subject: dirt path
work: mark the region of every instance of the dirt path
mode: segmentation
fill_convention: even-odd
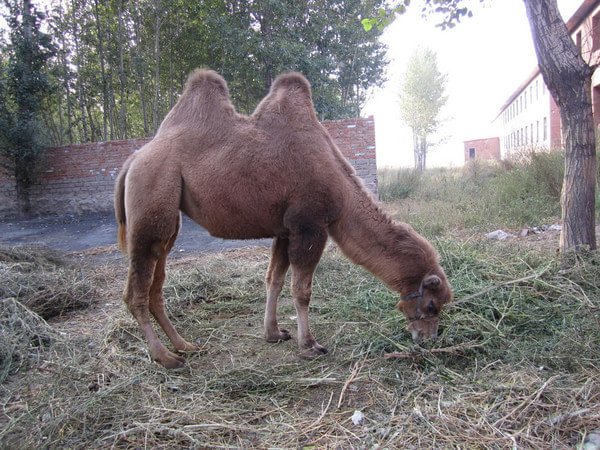
[[[83,216],[53,216],[24,220],[10,220],[6,219],[0,221],[0,246],[29,245],[38,245],[45,246],[68,253],[88,252],[92,249],[103,248],[105,253],[118,253],[116,242],[117,225],[113,215],[105,214],[92,214]],[[232,248],[255,246],[270,246],[270,240],[224,240],[210,236],[207,231],[184,216],[181,231],[173,250],[173,254],[185,254],[203,252],[214,252]]]

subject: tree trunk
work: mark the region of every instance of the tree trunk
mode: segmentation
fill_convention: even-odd
[[[565,152],[565,171],[562,196],[563,224],[560,240],[560,250],[588,248],[596,250],[595,217],[596,152],[591,93],[591,78],[593,70],[583,59],[579,50],[571,38],[567,28],[558,11],[557,0],[524,0],[541,73],[546,84],[560,109],[562,123]]]
[[[160,80],[160,38],[160,29],[161,25],[160,14],[160,0],[156,0],[154,4],[155,11],[155,31],[154,50],[155,72],[155,87],[153,111],[153,133],[155,134],[160,124],[159,115]]]
[[[126,106],[126,91],[125,87],[126,81],[124,66],[124,40],[123,33],[124,35],[123,18],[123,8],[122,1],[118,1],[118,17],[119,51],[119,72],[120,92],[119,129],[118,133],[120,139],[127,139],[128,137],[125,104]]]
[[[139,9],[133,7],[134,17],[135,34],[136,44],[136,50],[134,57],[135,65],[138,77],[139,91],[142,114],[142,118],[145,136],[151,136],[147,112],[147,101],[145,93],[144,75],[144,71],[143,67],[144,63],[144,59],[142,53],[142,44],[140,23],[142,19]]]
[[[33,183],[33,170],[35,166],[35,156],[33,130],[33,120],[34,112],[29,98],[17,97],[17,119],[22,132],[19,138],[20,153],[15,159],[15,174],[17,201],[17,207],[21,217],[27,218],[31,215],[30,188]],[[31,12],[31,0],[24,0],[22,14],[23,43],[20,55],[22,70],[20,71],[22,87],[26,92],[32,88],[33,44],[33,18]]]
[[[108,140],[108,127],[110,107],[109,100],[107,77],[105,67],[104,40],[101,22],[101,17],[99,4],[99,0],[96,0],[94,6],[94,10],[96,22],[96,26],[101,74],[103,105],[103,133],[102,140]]]

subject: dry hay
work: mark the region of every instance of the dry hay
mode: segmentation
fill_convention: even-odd
[[[262,339],[263,278],[268,262],[267,249],[245,249],[173,261],[166,286],[169,314],[182,334],[199,342],[203,351],[188,356],[185,368],[167,371],[151,361],[137,325],[118,301],[123,279],[103,295],[111,302],[88,310],[52,325],[60,336],[42,355],[34,370],[9,378],[0,389],[0,445],[9,448],[107,448],[444,448],[575,448],[600,426],[599,298],[597,265],[593,258],[564,267],[552,257],[530,254],[509,262],[507,254],[496,254],[493,248],[475,248],[447,242],[438,242],[459,298],[487,290],[447,311],[439,341],[420,348],[414,345],[404,330],[405,320],[392,311],[397,298],[369,275],[347,262],[335,249],[328,248],[316,277],[311,318],[315,334],[331,353],[314,361],[298,360],[295,342],[268,344]],[[294,330],[294,308],[286,288],[280,308],[281,325]],[[364,415],[362,421],[351,421],[356,409]],[[520,283],[504,283],[536,273]]]
[[[99,294],[96,281],[93,276],[94,272],[88,269],[85,265],[68,259],[58,252],[45,247],[15,247],[11,248],[0,248],[0,298],[14,297],[29,309],[45,319],[60,315],[73,310],[88,307]]]
[[[9,375],[23,369],[29,359],[34,360],[39,359],[39,351],[50,344],[57,336],[56,332],[39,316],[13,298],[2,298],[0,302],[0,385],[4,382]]]

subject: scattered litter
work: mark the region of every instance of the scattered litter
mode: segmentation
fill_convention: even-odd
[[[563,229],[561,224],[554,224],[552,225],[542,225],[541,227],[525,228],[520,230],[518,234],[519,237],[523,238],[528,236],[532,233],[539,235],[549,231],[555,232],[559,232]],[[510,237],[516,237],[515,235],[500,229],[495,231],[485,234],[488,239],[500,241],[504,240]]]
[[[586,438],[583,446],[583,450],[600,450],[600,430],[596,430],[596,432],[589,434]]]
[[[352,422],[356,425],[361,425],[364,420],[364,416],[362,412],[358,410],[355,410],[351,418]]]
[[[506,239],[510,237],[514,237],[516,236],[512,234],[501,230],[496,230],[496,231],[488,233],[486,236],[488,239],[501,241]]]

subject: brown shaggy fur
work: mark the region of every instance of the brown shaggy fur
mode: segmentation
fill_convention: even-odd
[[[115,196],[115,209],[119,227],[119,241],[130,257],[129,273],[124,299],[148,340],[152,357],[166,367],[178,367],[184,363],[183,358],[169,351],[160,343],[150,321],[151,312],[178,352],[194,351],[198,347],[182,339],[166,317],[162,291],[167,256],[175,241],[180,225],[180,210],[215,236],[236,239],[273,237],[272,256],[266,277],[267,297],[265,320],[265,336],[271,342],[290,339],[290,334],[277,325],[277,302],[288,268],[292,267],[292,291],[298,316],[298,343],[308,357],[326,353],[326,349],[317,343],[309,329],[308,312],[313,275],[329,235],[350,259],[366,268],[403,296],[422,293],[397,305],[411,321],[409,328],[416,340],[437,335],[439,311],[453,296],[434,248],[408,225],[393,222],[382,213],[315,115],[309,82],[298,73],[283,74],[275,80],[269,93],[251,116],[239,115],[231,104],[226,83],[216,72],[197,69],[189,78],[184,93],[162,123],[154,139],[127,160],[117,180]]]

